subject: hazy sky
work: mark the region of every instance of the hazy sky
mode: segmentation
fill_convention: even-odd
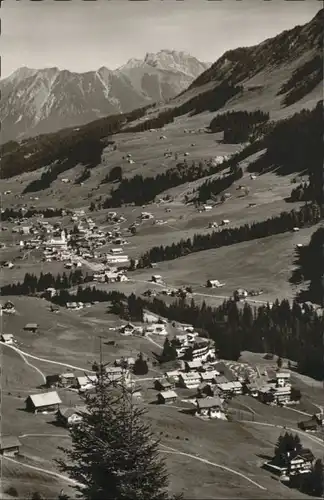
[[[184,50],[204,61],[213,62],[227,50],[241,46],[253,45],[284,30],[309,21],[322,6],[322,2],[317,0],[182,0],[153,0],[141,1],[119,0],[98,0],[94,1],[76,0],[65,1],[49,0],[36,1],[26,0],[3,0],[1,8],[1,24],[0,51],[2,58],[2,77],[7,76],[17,68],[23,66],[38,68],[54,66],[79,72],[97,69],[103,65],[113,69],[125,63],[131,58],[143,58],[147,52],[156,52],[162,49]]]

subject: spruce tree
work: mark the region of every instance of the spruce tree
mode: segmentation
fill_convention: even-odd
[[[317,497],[322,497],[324,494],[324,467],[323,463],[321,459],[317,459],[315,463],[310,477],[310,487],[311,489],[310,493]]]
[[[118,390],[107,378],[101,366],[94,394],[86,395],[86,411],[82,413],[83,419],[81,424],[70,428],[72,443],[72,449],[62,449],[66,456],[66,460],[58,460],[60,470],[85,486],[75,486],[84,500],[168,500],[168,476],[164,461],[159,456],[159,442],[152,433],[150,427],[144,420],[145,411],[134,404],[132,394],[124,382],[118,383]]]

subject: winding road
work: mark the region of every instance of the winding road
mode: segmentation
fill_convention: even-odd
[[[178,450],[165,445],[160,445],[161,447],[166,449],[161,450],[162,452],[180,455],[185,456],[211,466],[224,470],[233,474],[241,477],[252,484],[260,489],[265,490],[266,490],[266,488],[258,483],[254,481],[244,474],[225,466],[194,455],[188,453],[182,452]]]
[[[4,456],[1,458],[10,462],[14,463],[26,468],[34,470],[38,472],[52,476],[70,483],[80,487],[83,488],[84,486],[83,484],[59,473],[52,471],[27,464],[21,462],[10,457]]]

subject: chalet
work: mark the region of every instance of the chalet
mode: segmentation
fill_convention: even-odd
[[[219,372],[211,371],[208,371],[200,373],[201,381],[203,383],[215,383],[216,381],[216,377],[218,373]]]
[[[111,255],[107,255],[106,260],[107,264],[128,264],[129,262],[129,257],[126,255],[113,255],[109,254]]]
[[[313,416],[313,418],[303,421],[302,421],[298,423],[298,427],[305,432],[314,432],[318,430],[319,425],[315,418]]]
[[[272,387],[269,391],[273,394],[274,400],[277,404],[287,404],[291,399],[291,387],[289,386],[282,386],[284,387],[278,386],[280,387]]]
[[[157,379],[159,380],[155,380],[154,386],[156,390],[161,391],[167,391],[173,389],[175,386],[175,384],[171,384],[173,383],[167,380],[161,380]]]
[[[77,377],[76,380],[76,385],[80,392],[86,391],[94,386],[97,380],[97,376],[95,375],[88,375],[86,376]]]
[[[236,395],[242,394],[243,390],[243,388],[241,382],[237,381],[233,381],[233,382],[222,383],[218,383],[217,386],[218,388],[225,397],[227,396]]]
[[[41,394],[29,395],[25,401],[26,406],[26,410],[32,412],[36,414],[39,412],[52,412],[57,411],[58,407],[62,402],[59,396],[56,391],[44,393]]]
[[[12,345],[16,342],[15,341],[13,334],[1,334],[1,342],[2,342],[8,345]]]
[[[82,420],[82,415],[81,413],[85,411],[86,407],[79,406],[81,407],[70,408],[72,407],[60,407],[57,412],[56,415],[57,422],[64,427],[69,427],[73,425],[79,424]]]
[[[171,390],[166,390],[168,391],[161,391],[160,394],[159,392],[157,397],[159,403],[162,404],[172,403],[176,401],[177,397],[177,393],[176,392]]]
[[[151,213],[147,212],[142,212],[141,215],[141,219],[144,220],[148,220],[153,218],[154,217]]]
[[[179,383],[180,383],[182,387],[189,389],[195,389],[199,387],[200,383],[200,373],[196,372],[191,372],[187,373],[180,373],[179,378]]]
[[[280,456],[275,458],[269,462],[264,465],[271,471],[284,476],[288,476],[288,478],[302,474],[307,474],[311,472],[314,460],[314,456],[312,452],[308,449],[303,449],[299,450],[295,449],[295,450],[284,453]]]
[[[60,375],[56,374],[52,374],[54,375],[47,375],[46,378],[46,387],[50,388],[54,387],[58,387],[60,383]]]
[[[163,284],[161,283],[163,283],[163,280],[161,275],[152,275],[151,281],[155,283]]]
[[[170,380],[172,384],[173,380],[175,383],[179,382],[179,378],[180,374],[179,370],[172,370],[174,371],[169,371],[164,373],[164,375],[169,382]]]
[[[290,374],[289,372],[285,372],[281,371],[276,373],[276,383],[277,387],[283,387],[288,385],[289,383],[290,385]]]
[[[33,333],[37,332],[39,327],[37,323],[29,323],[25,325],[24,328],[25,331],[29,331]]]
[[[123,249],[121,248],[112,248],[111,250],[110,248],[110,253],[113,255],[119,255],[123,253]]]
[[[16,311],[14,304],[10,301],[6,301],[4,305],[2,307],[2,311],[5,313],[10,314],[14,314]]]
[[[68,372],[60,375],[60,384],[64,387],[68,386],[72,386],[75,382],[75,377],[74,373],[70,372]]]
[[[1,436],[0,439],[0,454],[4,456],[13,456],[18,455],[20,450],[21,444],[19,440],[16,436],[6,435],[8,436]]]
[[[196,400],[197,408],[197,414],[203,417],[214,418],[226,419],[223,408],[223,401],[217,396],[212,396],[214,397],[209,397]]]
[[[147,334],[153,334],[163,336],[169,335],[164,324],[156,323],[158,324],[150,324],[150,325],[146,327],[145,332]]]
[[[233,296],[236,301],[239,301],[244,299],[248,296],[248,292],[244,289],[241,289],[241,288],[234,291]]]
[[[127,324],[120,327],[119,332],[124,335],[132,335],[134,333],[135,329],[135,325],[131,324],[132,323],[127,323]]]
[[[212,280],[208,279],[206,285],[207,287],[212,288],[218,288],[223,286],[224,285],[217,280]]]
[[[201,361],[200,359],[196,359],[192,361],[185,361],[184,366],[185,364],[185,371],[188,372],[195,371],[199,371],[201,370],[203,366]]]
[[[129,379],[130,375],[130,371],[119,366],[118,367],[112,366],[105,366],[105,372],[107,376],[109,381],[114,382],[120,381],[123,379],[127,381]]]

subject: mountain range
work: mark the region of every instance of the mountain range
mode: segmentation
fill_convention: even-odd
[[[209,63],[204,63],[184,52],[162,50],[157,53],[147,53],[144,59],[131,59],[123,66],[115,70],[102,67],[97,70],[84,73],[76,73],[54,67],[37,70],[25,67],[20,68],[6,78],[0,81],[0,89],[2,97],[0,104],[0,114],[2,126],[1,142],[23,138],[56,131],[63,128],[81,125],[111,114],[124,113],[149,104],[168,100],[184,90],[203,72],[209,67]]]
[[[79,163],[95,166],[100,164],[102,151],[109,136],[123,132],[133,132],[162,127],[183,115],[183,127],[190,127],[190,116],[200,115],[199,126],[208,127],[211,121],[217,114],[232,111],[254,112],[258,110],[268,113],[273,122],[291,117],[303,109],[314,109],[323,98],[323,42],[322,29],[324,18],[324,8],[308,23],[283,32],[255,46],[239,48],[225,52],[218,60],[193,80],[194,67],[201,71],[201,63],[192,62],[190,73],[187,65],[187,78],[192,80],[188,87],[166,102],[152,104],[153,97],[142,102],[143,106],[125,114],[117,113],[113,116],[108,109],[105,117],[78,127],[61,130],[55,133],[3,144],[1,148],[2,162],[1,177],[6,178],[65,161],[67,169]],[[149,66],[154,70],[161,65],[165,76],[169,70],[181,80],[184,71],[176,73],[176,68],[181,68],[181,56],[178,61],[174,55],[164,51],[159,56],[148,54],[143,62],[132,60],[118,70],[126,81],[130,82],[127,72],[131,73],[134,68],[139,78],[131,85],[137,95],[142,95],[137,85],[142,85],[141,68]],[[55,125],[59,126],[61,113],[66,119],[66,126],[72,119],[70,114],[78,95],[74,89],[75,100],[68,96],[68,92],[56,93],[55,107],[49,116],[58,118]],[[40,78],[40,73],[24,68],[9,77],[13,85],[21,86],[27,97],[26,83],[30,81],[36,85]],[[38,129],[45,133],[46,118],[37,117],[39,126],[32,129],[35,135]],[[19,121],[33,124],[33,118],[24,117]],[[53,80],[58,70],[46,70]],[[101,82],[103,72],[98,71],[94,79]],[[99,98],[94,91],[89,93],[94,101]],[[12,110],[10,120],[19,119],[17,111],[14,118]],[[7,123],[3,121],[3,128],[7,136]],[[8,106],[6,99],[2,99],[1,106]],[[59,79],[69,72],[59,72]],[[47,106],[51,107],[51,101],[48,97]],[[38,100],[38,109],[44,108]],[[79,78],[86,79],[88,73]],[[21,99],[19,93],[15,103]],[[12,137],[18,133],[12,130]],[[16,109],[13,102],[12,109]]]

